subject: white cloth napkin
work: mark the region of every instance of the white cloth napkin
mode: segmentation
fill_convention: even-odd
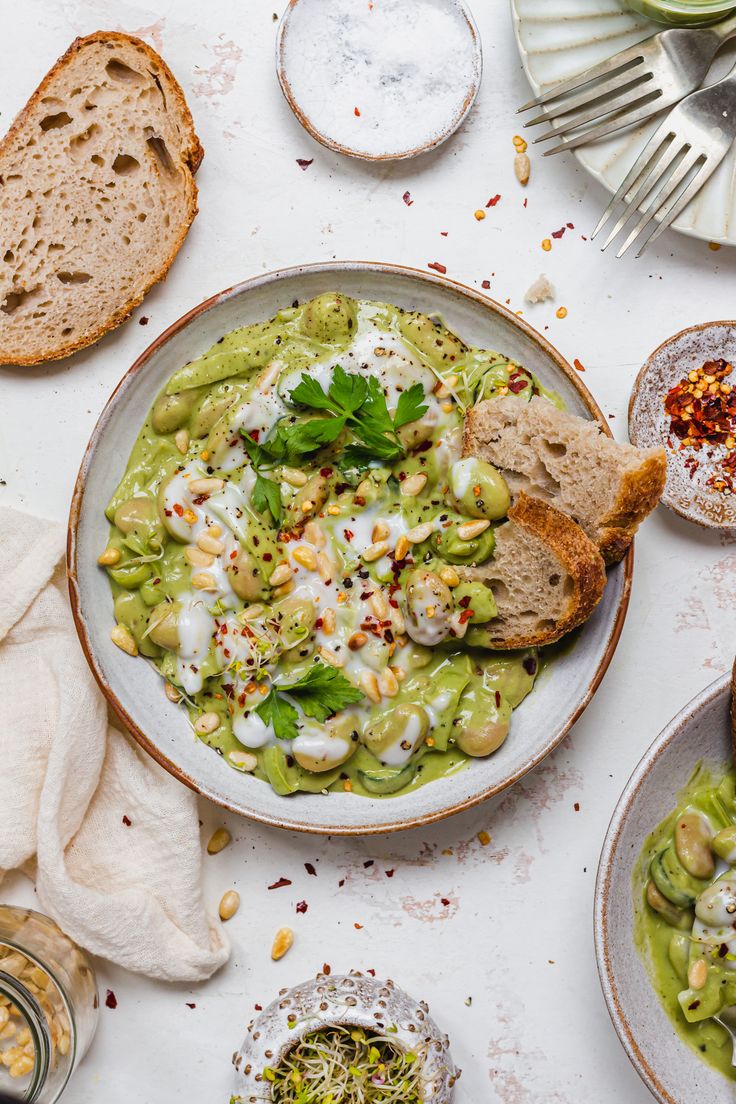
[[[228,958],[229,946],[218,921],[207,917],[201,889],[202,856],[195,797],[115,728],[108,725],[106,704],[87,666],[71,618],[62,563],[65,537],[63,526],[0,507],[0,881],[7,870],[22,868],[35,877],[40,906],[82,947],[127,968],[164,980],[194,981],[209,977]]]

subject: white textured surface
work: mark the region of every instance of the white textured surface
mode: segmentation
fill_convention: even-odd
[[[596,862],[610,813],[629,773],[655,734],[688,699],[727,667],[735,644],[736,547],[661,510],[639,538],[632,604],[622,641],[601,689],[565,747],[505,798],[436,827],[396,837],[342,842],[289,835],[229,819],[235,844],[206,863],[209,899],[236,883],[245,903],[227,929],[234,943],[233,961],[216,979],[194,991],[149,983],[100,966],[100,983],[116,991],[117,1010],[102,1009],[99,1036],[66,1097],[68,1104],[169,1104],[227,1104],[230,1060],[255,1003],[268,1004],[278,987],[305,979],[328,961],[334,970],[372,967],[428,1002],[463,1069],[456,1104],[646,1104],[651,1098],[632,1071],[609,1023],[595,972],[592,939],[592,896]],[[34,370],[0,370],[0,494],[4,501],[63,519],[83,446],[108,393],[145,345],[195,301],[248,275],[289,264],[332,257],[446,264],[450,276],[476,286],[488,278],[491,295],[520,309],[568,355],[586,365],[585,381],[625,438],[627,400],[637,369],[661,340],[685,325],[733,314],[733,255],[669,233],[644,260],[616,262],[580,238],[594,225],[607,195],[570,157],[543,160],[533,153],[531,183],[524,193],[513,176],[514,107],[530,94],[517,57],[506,0],[475,2],[485,55],[485,75],[478,102],[463,129],[442,148],[418,162],[372,167],[328,153],[305,136],[280,94],[273,67],[274,7],[265,0],[159,1],[155,6],[109,1],[28,0],[4,20],[4,63],[0,71],[0,121],[7,123],[54,59],[76,34],[111,25],[142,33],[162,51],[187,91],[206,154],[199,176],[201,212],[166,283],[151,294],[132,321],[97,346],[66,363]],[[523,292],[544,271],[558,289],[556,302],[528,307]],[[273,933],[286,923],[296,930],[295,946],[278,965],[268,957]],[[203,836],[222,820],[216,809],[202,805]],[[543,254],[539,242],[570,222],[575,224]],[[479,224],[472,213],[498,193],[502,198]],[[29,887],[15,883],[8,896],[32,901]],[[294,884],[271,892],[266,888],[283,874]],[[475,837],[484,828],[494,837],[486,848]],[[563,322],[554,316],[559,304],[570,311]],[[315,159],[304,172],[294,159]]]

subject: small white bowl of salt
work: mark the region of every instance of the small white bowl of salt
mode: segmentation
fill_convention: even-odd
[[[482,58],[479,34],[472,16],[462,0],[291,0],[279,26],[276,45],[277,74],[283,92],[297,119],[316,140],[336,152],[371,161],[403,159],[431,150],[448,138],[464,121],[476,97],[482,73]]]

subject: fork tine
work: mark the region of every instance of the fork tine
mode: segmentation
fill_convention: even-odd
[[[642,182],[636,192],[626,204],[624,210],[611,231],[602,247],[604,252],[630,219],[638,214],[641,206],[646,200],[650,196],[667,181],[677,163],[677,159],[682,150],[680,146],[675,147],[673,143],[658,159],[651,172]]]
[[[684,156],[672,173],[663,183],[661,188],[653,195],[649,204],[617,253],[617,258],[622,257],[634,242],[671,198],[676,198],[677,190],[703,154],[699,152],[695,152],[687,147],[680,147],[680,152],[684,151]]]
[[[642,245],[635,256],[640,257],[645,250],[651,244],[670,226],[672,222],[691,201],[719,165],[723,157],[713,156],[705,161],[685,189],[668,209],[660,222],[654,231]]]
[[[542,122],[550,122],[552,118],[564,116],[568,113],[585,107],[600,98],[611,93],[619,92],[625,89],[629,91],[636,85],[652,79],[652,74],[640,66],[634,69],[630,69],[582,92],[578,95],[548,109],[528,120],[523,123],[525,128],[532,127]]]
[[[543,93],[517,109],[517,113],[522,113],[532,108],[541,106],[569,93],[576,92],[585,85],[597,79],[611,75],[616,72],[643,62],[644,58],[641,50],[642,42],[626,49],[598,64],[566,80],[553,85],[547,92]]]
[[[651,176],[652,172],[670,144],[672,137],[671,131],[661,128],[655,134],[637,159],[608,205],[591,236],[591,241],[595,238],[607,221],[617,204],[626,200],[627,195],[636,187],[638,196],[641,187]],[[609,244],[607,240],[603,249]],[[630,203],[627,212],[632,207]]]
[[[667,105],[667,101],[661,102],[661,91],[657,91],[633,102],[629,108],[617,112],[613,118],[607,117],[600,125],[594,127],[580,135],[574,135],[550,149],[545,150],[544,156],[548,157],[560,152],[573,150],[584,144],[592,142],[609,135],[622,128],[647,119]]]
[[[551,138],[563,137],[572,131],[587,124],[606,117],[619,110],[628,108],[632,101],[632,96],[638,93],[647,94],[649,90],[645,87],[653,79],[652,74],[648,74],[639,80],[622,88],[617,95],[603,102],[589,101],[589,109],[577,112],[574,117],[554,126],[547,132],[534,139],[535,144],[547,141]],[[660,90],[652,88],[652,92]],[[633,99],[633,103],[640,102]]]

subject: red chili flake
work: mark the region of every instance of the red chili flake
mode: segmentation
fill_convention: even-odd
[[[351,542],[353,539],[355,534],[352,530],[345,528],[343,531],[346,542]]]
[[[512,393],[517,394],[524,390],[528,384],[528,380],[522,379],[518,379],[514,380],[510,380],[508,385],[509,389]]]
[[[326,975],[330,975],[331,973],[331,968],[330,964],[326,963],[324,963],[322,968],[322,972]]]
[[[360,595],[360,599],[364,601],[369,599],[373,595],[374,591],[363,591]]]
[[[580,372],[585,372],[586,370],[581,362],[578,358],[574,358],[573,363],[574,367]]]
[[[333,473],[333,469],[330,467],[325,467],[320,469],[320,475],[325,478],[329,478]]]
[[[490,281],[486,279],[487,280],[483,280],[481,285],[483,289],[487,290],[490,289]]]
[[[281,877],[278,881],[268,886],[268,890],[272,890],[288,886],[292,884],[291,880],[284,877]]]
[[[440,236],[446,237],[448,236],[448,232],[446,231],[441,231],[440,234]]]
[[[699,452],[704,445],[724,446],[727,451],[718,461],[718,470],[713,472],[705,482],[712,491],[728,495],[736,493],[736,388],[725,379],[732,374],[732,366],[723,359],[707,362],[699,369],[693,370],[668,392],[664,400],[665,412],[670,416],[670,436],[667,444],[672,447],[671,434],[680,440],[679,451],[689,448]],[[709,449],[706,454],[709,459],[714,455]]]
[[[565,233],[566,227],[562,226],[558,231],[552,232],[551,237],[555,239],[561,239]]]
[[[185,1002],[187,1007],[191,1009],[195,1009],[196,1007],[196,1003],[192,1002]]]
[[[354,108],[354,114],[356,117],[360,117],[361,113],[358,107],[356,105]]]
[[[579,812],[580,810],[580,804],[577,802],[575,802],[573,807],[575,812]]]
[[[117,1009],[117,999],[113,991],[109,989],[106,990],[105,1004],[107,1008],[113,1009]]]
[[[499,691],[495,691],[495,700],[496,708],[500,708],[501,704],[501,695]]]
[[[528,197],[525,197],[523,201],[523,207],[526,209],[528,205]]]
[[[258,1011],[262,1011],[263,1007],[263,1006],[255,1002],[254,1006],[254,1010]]]
[[[149,320],[150,319],[146,316],[142,316],[139,320],[139,325],[140,325],[144,326],[148,324]]]
[[[459,619],[460,624],[464,624],[468,622],[473,615],[472,609],[466,609],[460,614]]]
[[[173,504],[173,510],[178,517],[182,517],[184,512],[184,508],[178,503]]]
[[[462,609],[466,610],[469,606],[471,600],[469,595],[460,599],[459,604]]]
[[[304,171],[312,164],[314,159],[307,159],[297,158],[296,162],[300,168]]]
[[[428,264],[428,268],[436,271],[441,274],[446,274],[447,270],[446,266],[438,262],[432,262]]]
[[[132,821],[130,819],[127,815],[123,815],[122,820],[123,825],[127,827],[129,827],[132,825]]]
[[[338,883],[338,887],[341,888],[343,887],[345,883],[345,879],[341,879]]]
[[[377,976],[376,975],[376,970],[371,968],[370,968],[365,971],[373,977]]]
[[[500,194],[496,194],[496,195],[490,198],[486,204],[486,208],[495,207],[502,198]]]
[[[402,199],[407,206],[411,206],[414,202],[411,196],[411,194],[408,190],[403,193]]]
[[[307,872],[310,876],[317,876],[316,870],[314,866],[311,862],[305,862],[304,865]]]
[[[386,877],[391,879],[394,875],[395,871],[395,869],[391,868],[393,869],[389,869],[384,872]]]
[[[575,225],[570,222],[569,221],[566,225],[568,229],[572,230],[576,227],[573,226]]]
[[[263,557],[264,561],[268,562],[272,562],[273,557],[272,553],[268,552],[264,553],[263,552]]]
[[[301,901],[296,904],[296,914],[302,914],[306,913],[308,909],[308,905],[306,901]]]
[[[362,930],[363,926],[363,925],[356,922],[355,924],[354,922],[354,928],[357,930]]]
[[[688,1010],[696,1010],[700,1005],[700,1000],[696,1000],[689,1004],[688,1006]]]
[[[450,905],[450,900],[447,898],[441,898],[441,901],[442,905],[446,907]]]
[[[373,866],[375,861],[376,860],[369,859],[371,860],[366,860],[363,864],[364,868],[369,868]]]

